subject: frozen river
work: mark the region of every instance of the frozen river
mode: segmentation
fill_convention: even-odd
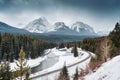
[[[31,69],[31,72],[34,73],[40,71],[41,71],[50,67],[51,67],[58,62],[59,58],[58,56],[54,57],[48,57],[47,59],[40,63],[41,64]]]

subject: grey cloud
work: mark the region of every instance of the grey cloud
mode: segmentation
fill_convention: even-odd
[[[1,11],[5,12],[4,11],[11,12],[15,13],[13,12],[18,12],[26,10],[32,10],[35,11],[33,10],[39,11],[44,10],[50,8],[48,9],[53,8],[55,7],[52,5],[55,5],[53,0],[0,0],[0,11]]]
[[[13,12],[25,10],[35,10],[39,11],[48,9],[52,9],[59,8],[59,7],[63,9],[64,8],[68,7],[80,9],[84,9],[90,11],[101,13],[107,13],[108,11],[111,12],[115,11],[119,11],[120,6],[119,3],[120,5],[120,0],[0,0],[0,11],[8,11]]]

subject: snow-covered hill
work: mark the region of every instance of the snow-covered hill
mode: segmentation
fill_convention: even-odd
[[[109,61],[105,63],[94,73],[90,74],[85,77],[85,80],[120,80],[120,70],[119,72],[120,68],[120,56],[118,56]]]
[[[2,33],[3,32],[16,33],[28,33],[28,31],[26,31],[26,30],[13,27],[5,23],[1,22],[0,23],[0,32]]]
[[[28,30],[28,31],[36,33],[41,33],[56,34],[60,34],[67,35],[65,34],[70,35],[96,35],[93,29],[93,28],[88,25],[81,22],[77,22],[72,25],[71,27],[67,26],[66,26],[64,22],[57,22],[53,25],[50,24],[45,17],[41,17],[41,18],[35,20],[29,23],[24,29]]]

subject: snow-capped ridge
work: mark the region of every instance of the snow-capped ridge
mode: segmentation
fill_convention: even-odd
[[[45,17],[41,17],[38,19],[36,19],[28,24],[24,29],[25,29],[31,32],[42,33],[47,32],[51,25],[47,20]]]
[[[77,31],[78,32],[83,32],[81,33],[85,32],[90,33],[95,33],[92,27],[87,24],[84,23],[79,21],[76,21],[76,22],[72,24],[70,28],[73,30]]]
[[[55,34],[70,35],[78,35],[76,36],[81,35],[96,35],[92,27],[90,27],[90,26],[79,21],[78,21],[71,26],[67,26],[64,22],[57,22],[53,24],[55,25],[51,25],[47,20],[45,17],[40,17],[40,18],[33,21],[28,24],[24,29],[25,29],[31,32],[37,33],[41,33],[45,34],[43,33],[47,34],[45,33],[49,34],[53,34],[57,35]]]
[[[70,27],[66,26],[64,22],[57,22],[54,24],[56,30],[57,29],[61,29],[59,28],[67,29]]]

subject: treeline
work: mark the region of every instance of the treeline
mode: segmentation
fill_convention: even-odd
[[[51,42],[45,41],[35,38],[25,35],[15,35],[7,33],[3,33],[2,35],[0,32],[0,61],[4,59],[8,60],[6,61],[10,60],[11,62],[15,59],[17,60],[19,56],[19,51],[21,47],[23,47],[26,54],[26,58],[31,58],[33,59],[43,55],[44,50],[50,48],[52,48],[56,46],[56,44]]]
[[[100,59],[103,54],[101,54],[105,52],[105,47],[109,54],[107,55],[111,58],[115,56],[120,54],[120,25],[118,22],[115,26],[115,29],[114,27],[113,31],[110,32],[108,36],[106,36],[98,38],[91,38],[85,39],[81,42],[79,42],[79,43],[83,50],[84,49],[88,51],[90,51],[94,53],[98,56],[98,59]]]

